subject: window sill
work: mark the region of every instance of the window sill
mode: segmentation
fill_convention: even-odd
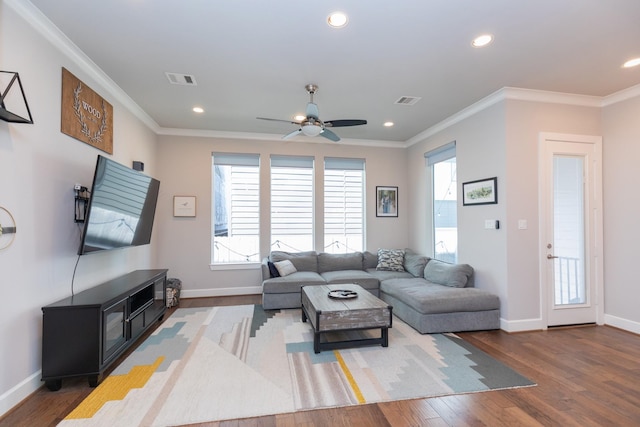
[[[210,270],[214,271],[235,270],[249,270],[260,269],[262,264],[259,262],[252,262],[248,263],[238,263],[210,264]]]

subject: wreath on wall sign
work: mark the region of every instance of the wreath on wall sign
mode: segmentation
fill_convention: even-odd
[[[82,83],[80,82],[74,92],[74,106],[73,106],[75,114],[81,126],[81,133],[87,137],[91,143],[97,143],[102,142],[102,136],[107,127],[107,119],[108,113],[107,113],[104,100],[102,100],[102,106],[101,123],[99,129],[92,135],[90,130],[85,120],[79,95],[82,91]]]

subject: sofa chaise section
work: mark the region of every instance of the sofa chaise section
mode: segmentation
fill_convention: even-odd
[[[428,261],[422,278],[392,278],[381,281],[380,288],[381,299],[393,306],[395,315],[422,333],[462,332],[463,331],[498,329],[500,325],[499,316],[500,299],[489,291],[473,288],[473,269],[466,264],[452,265],[433,259]]]

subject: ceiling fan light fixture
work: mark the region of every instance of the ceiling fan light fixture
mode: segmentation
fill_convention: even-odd
[[[348,22],[348,20],[347,15],[342,12],[333,12],[328,16],[327,21],[328,25],[334,28],[341,28],[346,26]]]
[[[307,123],[302,125],[301,129],[303,134],[311,137],[318,136],[322,131],[322,130],[321,126],[314,124]]]

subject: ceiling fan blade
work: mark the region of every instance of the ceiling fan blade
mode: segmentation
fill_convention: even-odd
[[[367,120],[357,119],[345,119],[341,120],[334,120],[326,121],[324,122],[325,126],[332,127],[343,127],[352,126],[365,125],[367,124]]]
[[[295,124],[299,125],[301,123],[299,122],[290,120],[286,120],[269,118],[260,117],[256,117],[256,119],[271,121],[282,122],[291,124]]]
[[[319,117],[319,110],[316,104],[312,102],[308,102],[306,110],[306,114],[307,118],[312,117],[316,119],[320,118]]]
[[[283,136],[283,137],[281,138],[285,140],[290,139],[300,134],[303,131],[300,129],[298,129],[290,133]]]
[[[340,141],[340,137],[330,130],[326,129],[322,129],[324,130],[320,133],[320,136],[322,136],[332,141],[336,142]]]

